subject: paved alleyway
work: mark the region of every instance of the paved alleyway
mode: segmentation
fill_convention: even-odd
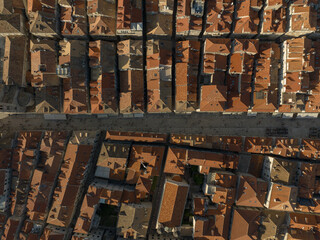
[[[28,115],[12,115],[0,120],[0,127],[2,132],[22,130],[110,130],[133,131],[155,132],[168,133],[178,133],[208,135],[229,135],[252,136],[265,136],[267,128],[288,128],[288,137],[309,137],[309,127],[315,127],[320,128],[320,119],[307,119],[297,118],[294,120],[290,118],[279,118],[268,115],[260,115],[256,117],[249,117],[245,115],[228,115],[195,113],[190,115],[177,115],[171,114],[153,115],[149,114],[142,118],[136,117],[120,117],[98,118],[94,115],[72,116],[67,116],[67,120],[45,120],[43,116],[34,114]]]

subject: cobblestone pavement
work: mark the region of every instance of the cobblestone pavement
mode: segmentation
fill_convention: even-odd
[[[246,115],[230,115],[197,113],[193,114],[180,115],[176,114],[149,114],[142,117],[109,117],[99,118],[95,115],[69,115],[66,120],[45,120],[43,115],[27,114],[2,116],[0,120],[0,128],[2,132],[10,132],[20,130],[111,130],[134,131],[169,133],[178,133],[207,135],[252,136],[266,136],[266,128],[287,128],[289,133],[285,136],[292,137],[309,137],[309,130],[311,127],[320,128],[320,120],[315,118],[280,118],[262,114],[255,117],[250,117]]]

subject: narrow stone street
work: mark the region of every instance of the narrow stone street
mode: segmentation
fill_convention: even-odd
[[[155,115],[149,114],[142,117],[113,117],[99,118],[95,115],[68,115],[66,120],[46,120],[43,115],[32,114],[28,115],[11,115],[0,120],[0,127],[3,133],[7,133],[22,130],[114,130],[125,131],[148,132],[171,133],[178,133],[204,135],[237,136],[266,136],[267,129],[275,129],[286,128],[288,133],[282,136],[284,137],[305,138],[309,137],[309,128],[320,128],[320,120],[309,118],[279,118],[268,115],[259,115],[255,117],[249,117],[246,115],[227,115],[215,114],[195,113],[186,115],[170,114],[157,114]]]

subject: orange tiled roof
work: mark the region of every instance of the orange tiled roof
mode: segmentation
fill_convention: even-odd
[[[205,239],[209,239],[222,240],[228,238],[230,219],[231,208],[227,208],[227,211],[224,213],[216,214],[213,219],[211,218],[199,218],[195,217],[194,234],[194,239],[199,240]]]
[[[231,27],[233,16],[234,8],[233,1],[231,0],[225,0],[221,1],[209,1],[208,4],[207,20],[206,33],[210,34],[213,33],[221,33],[219,32],[227,33],[231,31]]]
[[[1,238],[2,240],[9,239],[14,239],[15,234],[18,228],[19,222],[19,221],[11,219],[10,217],[5,225],[4,230],[4,232]]]
[[[165,173],[169,173],[173,174],[184,175],[185,170],[185,166],[187,162],[187,149],[169,147],[164,170]]]
[[[308,159],[316,159],[320,158],[319,150],[320,148],[320,140],[314,139],[302,139],[302,144],[301,142],[302,148],[300,152],[300,156],[303,158]]]
[[[136,203],[137,201],[136,196],[136,192],[134,190],[130,189],[124,189],[123,192],[121,199],[121,203]]]
[[[290,213],[290,220],[289,227],[292,228],[299,229],[307,231],[311,230],[316,227],[318,227],[319,219],[314,215],[305,214],[301,213]]]
[[[127,169],[132,170],[138,173],[138,176],[142,176],[148,178],[154,177],[155,176],[160,176],[160,172],[161,164],[163,159],[164,151],[164,147],[160,146],[149,146],[133,145],[132,147]],[[138,179],[132,179],[134,182]],[[128,177],[127,180],[128,182]]]
[[[194,135],[176,134],[171,134],[170,137],[170,143],[174,144],[192,146],[198,146],[202,148],[207,148],[211,149],[212,148],[212,144],[210,142],[209,137],[205,136],[198,135]]]
[[[261,208],[263,207],[266,199],[268,184],[267,182],[252,176],[241,175],[239,181],[240,181],[238,189],[238,195],[236,204],[240,206],[260,207]]]
[[[144,100],[143,77],[143,71],[141,70],[129,70],[127,71],[121,71],[120,74],[120,101],[119,106],[121,114],[122,113],[143,113],[144,109]]]
[[[39,233],[34,233],[32,232],[36,231],[36,224],[33,222],[29,220],[24,220],[22,228],[19,234],[19,239],[26,240],[35,240],[40,238]],[[38,226],[40,225],[41,227],[40,223]]]
[[[275,144],[275,146],[273,150],[273,154],[279,155],[285,157],[297,157],[297,156],[300,151],[299,147],[300,149],[299,140],[297,139],[281,138],[277,138]]]
[[[114,180],[121,181],[125,179],[125,173],[128,155],[129,155],[129,145],[123,144],[104,143],[103,145],[102,143],[100,154],[97,163],[97,170],[98,172],[98,168],[104,168],[108,169],[109,173],[109,175],[99,175],[99,177],[109,178]]]
[[[250,104],[251,92],[251,88],[249,82],[251,81],[251,77],[250,75],[240,74],[241,75],[236,75],[232,76],[228,75],[227,77],[227,81],[229,89],[228,88],[227,103],[227,107],[226,111],[231,112],[247,112],[249,108]],[[238,86],[242,86],[239,90]]]
[[[72,20],[72,7],[62,7],[61,5],[60,10],[60,21],[63,22],[71,22]]]
[[[218,85],[204,85],[202,86],[201,87],[201,94],[200,111],[216,111],[220,112],[224,111],[226,102],[227,88],[226,86]]]
[[[316,10],[313,6],[301,4],[301,5],[297,2],[291,6],[291,11],[292,15],[291,20],[291,31],[314,31],[316,28]]]
[[[92,145],[82,145],[68,144],[64,158],[64,162],[61,168],[61,172],[59,176],[58,183],[57,187],[55,189],[52,206],[50,210],[48,220],[47,218],[47,223],[63,227],[67,227],[70,223],[74,206],[79,189],[85,173],[86,165],[89,160],[92,148]]]
[[[205,44],[205,53],[218,54],[224,55],[228,55],[230,53],[231,43],[230,39],[216,38],[212,38],[210,39],[206,39]]]
[[[52,228],[46,227],[44,230],[44,231],[41,237],[40,236],[40,240],[63,240],[65,237],[66,231],[59,231],[59,229]],[[65,230],[64,228],[63,230]]]
[[[80,215],[77,220],[74,231],[78,233],[88,234],[89,231],[92,223],[93,216],[95,212],[95,207],[99,202],[100,198],[98,194],[98,189],[90,185],[86,195],[85,196],[83,200],[82,205],[80,211]]]
[[[118,2],[117,15],[117,29],[130,29],[132,23],[142,23],[142,9],[141,5],[137,4],[136,6],[132,5],[130,0],[119,0]]]
[[[258,231],[260,223],[260,211],[253,210],[239,209],[235,209],[234,212],[232,225],[231,232],[231,239],[258,239]]]
[[[13,156],[13,162],[17,162],[18,164],[17,168],[16,169],[18,172],[18,176],[21,181],[24,180],[29,181],[32,174],[33,165],[35,164],[35,160],[36,156],[35,150],[28,149],[24,150],[17,150],[15,149]]]
[[[265,9],[263,17],[264,19],[262,30],[263,33],[268,34],[274,34],[272,33],[280,34],[284,33],[286,31],[286,27],[287,21],[286,16],[288,9],[287,3],[283,0],[277,1],[276,5],[272,5],[274,4],[270,1]]]
[[[255,93],[254,91],[253,107],[252,111],[263,112],[273,112],[277,109],[278,103],[278,83],[279,85],[278,73],[280,65],[280,48],[278,44],[272,43],[260,43],[259,49],[259,53],[257,61],[256,69],[256,73],[254,85]]]
[[[235,26],[234,33],[239,34],[257,34],[259,22],[259,16],[258,11],[262,6],[262,4],[255,4],[249,0],[240,0],[242,1],[237,1],[236,8],[237,14],[237,18],[235,22]],[[254,8],[257,7],[257,9]]]
[[[64,113],[86,113],[87,111],[86,100],[87,96],[86,95],[86,91],[85,91],[81,89],[69,89],[71,90],[64,91]]]
[[[213,172],[215,185],[220,186],[224,188],[235,188],[236,186],[237,180],[237,176],[229,173],[227,172],[215,172],[214,174]]]
[[[89,31],[90,35],[96,35],[111,36],[115,36],[116,34],[116,30],[115,19],[111,17],[101,16],[90,16],[88,17],[89,25]]]
[[[315,50],[312,45],[312,41],[304,37],[292,39],[285,41],[285,46],[287,63],[285,69],[284,82],[282,90],[281,102],[283,104],[279,110],[282,112],[286,111],[297,112],[303,111],[307,102],[305,95],[300,94],[302,93],[307,94],[310,87],[310,77],[314,76],[315,64],[316,64],[314,54],[315,54]],[[310,104],[311,100],[308,104],[308,111],[310,108]]]
[[[254,153],[271,153],[273,148],[272,145],[272,138],[268,138],[250,137],[246,137],[245,142],[245,149],[243,149],[247,152]]]
[[[31,182],[31,189],[28,197],[27,204],[27,214],[31,220],[45,220],[46,209],[49,203],[49,196],[54,183],[55,178],[60,166],[62,160],[62,156],[64,148],[65,141],[67,136],[67,132],[45,132],[44,137],[41,142],[40,149],[40,154],[41,158],[37,166],[44,166],[43,168],[39,168],[35,169]],[[42,186],[41,188],[38,186]]]
[[[180,41],[176,43],[177,54],[176,61],[177,59],[176,68],[176,111],[180,112],[187,111],[194,111],[197,106],[197,80],[198,68],[200,53],[200,46],[199,42],[195,41]]]
[[[107,131],[106,136],[106,140],[111,139],[109,140],[123,141],[127,141],[146,142],[157,142],[162,143],[166,142],[167,134],[148,133],[134,132],[125,132],[111,131]]]
[[[17,142],[16,146],[21,149],[36,149],[40,141],[41,135],[42,135],[41,131],[20,131],[17,138]]]
[[[185,206],[186,201],[189,189],[189,185],[185,183],[177,182],[173,180],[167,180],[165,184],[161,204],[158,220],[159,223],[166,227],[179,227],[181,224]]]
[[[58,78],[56,74],[56,55],[54,51],[50,51],[46,50],[47,51],[32,51],[31,54],[31,72],[33,76],[33,78],[31,81],[32,86],[36,87],[37,86],[43,86],[43,84],[47,85],[48,86],[53,85],[57,85],[58,83]]]
[[[211,199],[212,203],[216,204],[225,205],[230,205],[234,204],[235,200],[236,190],[235,188],[225,188],[217,186],[213,195],[211,195]]]
[[[206,173],[206,174],[211,170],[209,169],[214,168],[221,169],[219,168],[237,169],[238,163],[238,156],[234,155],[228,155],[220,153],[206,152],[197,151],[193,150],[189,150],[188,152],[187,159],[188,164],[193,165],[200,166],[200,172],[202,173]]]
[[[220,149],[229,151],[240,152],[242,151],[242,137],[232,136],[223,136],[220,138],[221,146],[220,144]]]
[[[110,55],[114,54],[115,49],[115,45],[113,43],[104,41],[93,41],[89,43],[89,53],[91,73],[90,92],[91,113],[113,113],[117,112],[116,86],[115,85],[115,75],[114,70],[115,66],[115,57],[110,57]],[[108,57],[108,61],[106,60]]]
[[[194,196],[193,199],[193,213],[196,215],[205,216],[206,212],[205,205],[207,204],[208,200],[208,198],[204,196]]]
[[[271,183],[271,185],[269,191],[269,195],[267,205],[266,203],[267,208],[275,210],[286,211],[294,211],[295,209],[296,202],[298,193],[298,191],[297,187],[281,185],[282,184]]]
[[[172,109],[172,85],[171,81],[172,77],[171,72],[172,65],[172,61],[171,42],[167,41],[160,41],[148,40],[147,43],[147,76],[148,108],[148,112],[170,112]]]

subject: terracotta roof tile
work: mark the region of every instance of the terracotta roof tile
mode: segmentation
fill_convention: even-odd
[[[207,22],[206,31],[207,34],[216,33],[214,34],[219,34],[220,32],[227,33],[231,31],[231,26],[233,17],[234,7],[233,2],[229,0],[224,0],[222,1],[209,1],[208,4]]]
[[[115,51],[115,46],[113,43],[105,41],[94,41],[89,43],[89,53],[91,73],[90,92],[91,113],[116,113],[118,108],[117,104],[115,80],[115,57],[111,57]],[[106,60],[108,57],[108,61]]]
[[[286,211],[294,211],[295,209],[298,192],[298,188],[293,186],[287,186],[279,184],[273,183],[271,183],[271,185],[269,189],[269,193],[268,200],[266,203],[266,207],[273,210]]]
[[[258,179],[252,176],[241,175],[239,181],[240,181],[238,189],[238,193],[237,200],[236,204],[240,206],[260,207],[261,208],[263,207],[266,199],[268,184],[267,182],[262,180],[263,179]]]
[[[198,67],[200,55],[200,46],[199,42],[195,41],[180,41],[176,43],[177,54],[176,71],[176,107],[176,112],[194,111],[197,107],[197,83]]]
[[[299,140],[297,139],[281,138],[277,138],[276,141],[275,146],[273,150],[273,154],[279,155],[285,157],[297,157],[297,156],[300,151],[299,147],[300,149]]]
[[[306,163],[302,163],[300,167],[301,171],[301,175],[299,178],[298,187],[299,185],[299,197],[302,198],[308,199],[312,199],[313,197],[314,192],[318,184],[317,183],[316,176],[318,175],[317,173],[318,165],[314,164]]]
[[[181,226],[182,220],[183,215],[189,189],[189,185],[185,182],[177,182],[173,180],[166,179],[166,182],[164,188],[159,215],[157,221],[165,227],[177,227]]]
[[[125,31],[132,30],[134,34],[137,30],[135,29],[131,27],[136,24],[141,24],[142,27],[142,25],[142,9],[141,2],[137,2],[137,4],[133,5],[130,0],[119,0],[118,2],[117,15],[117,31],[122,34],[122,31],[118,31],[121,30],[127,30]],[[137,31],[142,31],[141,27],[141,30]],[[125,32],[123,32],[123,33],[127,33]]]
[[[106,140],[111,139],[109,140],[123,141],[127,141],[146,142],[157,142],[162,143],[166,142],[167,134],[148,133],[136,132],[125,132],[111,131],[107,131],[106,136]]]
[[[302,148],[300,154],[301,157],[307,159],[316,159],[320,158],[319,150],[320,148],[320,141],[316,139],[302,139],[302,144],[301,142]]]
[[[120,181],[125,179],[125,172],[127,161],[129,154],[129,145],[127,144],[109,143],[103,143],[101,148],[99,157],[97,163],[97,167],[95,175],[99,177],[112,179]]]
[[[91,228],[93,224],[93,220],[96,213],[96,209],[101,202],[111,205],[119,206],[119,205],[122,193],[119,186],[119,191],[115,188],[111,190],[111,184],[104,186],[107,188],[102,188],[102,185],[105,185],[105,183],[99,184],[95,184],[90,185],[82,203],[80,211],[80,215],[77,220],[75,227],[74,232],[83,234],[87,234],[92,232]]]
[[[237,34],[245,34],[243,33],[252,34],[257,34],[259,21],[259,17],[258,12],[262,6],[262,4],[260,3],[255,3],[250,0],[241,0],[243,1],[238,1],[235,7],[236,7],[237,13],[237,18],[235,22],[235,26],[234,33]]]
[[[233,213],[233,219],[231,231],[231,239],[258,239],[258,231],[260,223],[260,211],[253,210],[239,209],[235,209]]]
[[[168,150],[167,159],[166,157],[166,162],[164,170],[165,173],[169,173],[173,174],[184,175],[185,170],[185,166],[187,163],[187,149],[177,148],[170,147]]]
[[[291,5],[292,18],[291,16],[291,31],[295,31],[310,32],[315,30],[316,28],[316,12],[315,8],[309,5],[310,6],[303,5],[298,3]]]
[[[15,234],[18,228],[19,222],[19,221],[11,219],[12,218],[9,218],[4,228],[4,232],[1,239],[5,240],[6,239],[14,239]]]
[[[237,169],[238,163],[238,157],[235,155],[228,155],[220,153],[207,152],[201,151],[190,150],[188,151],[187,160],[188,164],[193,165],[200,166],[200,172],[205,173],[207,174],[210,170],[210,168],[214,168],[221,169],[219,168]]]
[[[116,30],[115,19],[110,17],[102,16],[89,16],[88,20],[89,22],[89,31],[90,35],[109,36],[115,36],[116,32]]]
[[[60,19],[62,22],[66,21],[71,22],[72,20],[72,7],[61,7],[60,10]]]
[[[307,231],[311,230],[318,225],[319,219],[318,221],[317,216],[300,213],[290,213],[290,221],[289,226],[290,228],[299,229]]]
[[[143,77],[143,71],[141,70],[129,70],[127,71],[121,71],[120,74],[120,101],[119,106],[121,114],[122,113],[143,113],[144,107],[144,100]]]
[[[172,108],[172,82],[171,84],[172,76],[171,72],[172,68],[172,61],[171,42],[159,40],[161,41],[148,40],[147,43],[147,72],[148,112],[171,112]]]
[[[159,147],[135,146],[131,153],[130,159],[128,163],[127,170],[128,172],[126,180],[128,184],[136,184],[140,176],[147,177],[145,178],[150,178],[154,176],[159,176],[159,172],[163,154],[164,148]]]
[[[19,86],[25,86],[26,83],[24,78],[25,74],[25,72],[23,71],[25,64],[24,58],[24,54],[26,49],[26,39],[23,35],[22,37],[5,37],[5,49],[4,54],[2,78],[4,82],[6,85],[10,85],[15,84]],[[1,24],[1,19],[0,22]]]
[[[245,142],[245,150],[246,152],[255,153],[268,153],[272,152],[272,138],[266,138],[250,137],[246,137]]]
[[[315,235],[317,234],[312,231],[306,231],[298,229],[289,229],[288,232],[288,240],[293,240],[304,239],[308,239],[315,240],[317,236]]]
[[[147,24],[146,26],[148,35],[172,35],[172,24],[173,18],[172,13],[168,14],[163,14],[159,13],[155,14],[148,14],[148,11],[147,13]]]
[[[281,0],[276,3],[274,3],[269,1],[268,5],[265,9],[263,18],[264,18],[263,26],[261,31],[265,34],[272,34],[276,33],[277,34],[281,34],[285,32],[286,30],[286,26],[287,22],[286,15],[288,10],[286,1]]]
[[[71,218],[71,214],[73,210],[77,195],[79,190],[85,173],[86,165],[89,160],[92,148],[92,145],[82,145],[68,144],[64,158],[64,162],[61,167],[61,173],[59,174],[58,183],[57,187],[55,189],[52,206],[50,210],[48,220],[47,218],[47,223],[52,224],[57,226],[66,227],[70,224]]]
[[[230,53],[231,43],[230,39],[216,38],[212,38],[210,39],[206,39],[205,44],[205,53],[221,54],[225,54],[226,55]]]
[[[217,111],[219,112],[224,111],[226,102],[227,88],[226,86],[218,85],[203,85],[201,88],[201,94],[200,111]]]
[[[63,240],[68,232],[66,229],[61,229],[57,227],[53,227],[49,225],[45,228],[43,233],[41,237],[40,236],[40,240]]]
[[[139,239],[146,238],[147,234],[148,224],[151,216],[152,204],[149,202],[145,202],[140,204],[121,204],[120,212],[119,214],[117,226],[117,235],[122,237],[126,239],[127,238],[135,238]]]

